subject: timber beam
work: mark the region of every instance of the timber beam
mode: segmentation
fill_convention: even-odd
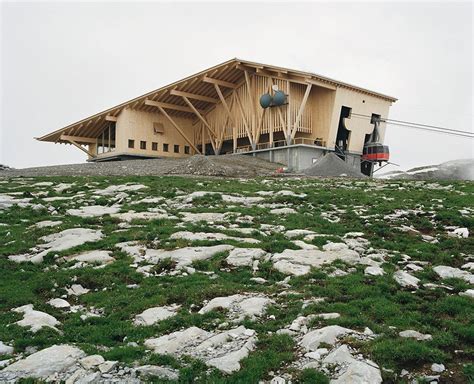
[[[177,90],[171,90],[170,93],[172,95],[190,98],[193,99],[210,103],[214,103],[214,104],[219,102],[219,99],[209,97],[205,96]]]
[[[221,80],[216,79],[206,76],[204,76],[202,80],[203,82],[210,83],[216,85],[222,86],[228,88],[235,89],[239,86],[238,85],[233,83]]]
[[[94,144],[97,142],[97,138],[87,137],[74,136],[62,134],[60,137],[60,140],[69,141],[74,141],[80,143],[90,144]]]
[[[159,102],[152,100],[146,99],[145,101],[145,105],[152,106],[160,108],[169,109],[185,112],[192,113],[194,114],[194,112],[191,108],[183,106],[167,103]],[[197,110],[201,113],[205,112],[201,110]]]
[[[110,115],[106,115],[105,120],[108,121],[113,122],[117,122],[118,119],[117,116]]]

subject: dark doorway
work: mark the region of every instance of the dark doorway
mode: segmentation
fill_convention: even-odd
[[[345,118],[350,118],[351,112],[351,107],[342,106],[340,116],[337,134],[336,141],[336,153],[341,159],[345,160],[345,152],[347,149],[350,136],[350,132],[345,126]]]

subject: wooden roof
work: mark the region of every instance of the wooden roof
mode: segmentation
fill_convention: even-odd
[[[316,74],[246,61],[235,58],[168,85],[152,91],[50,133],[38,138],[36,140],[55,142],[67,142],[61,139],[61,135],[89,138],[94,138],[100,135],[103,129],[112,121],[116,121],[117,117],[122,110],[128,108],[136,109],[148,112],[157,112],[156,103],[166,109],[170,115],[192,118],[196,117],[195,113],[186,102],[183,96],[193,100],[192,105],[203,114],[212,109],[219,100],[216,96],[216,90],[214,84],[221,86],[225,97],[244,81],[244,70],[254,73],[269,74],[278,78],[305,83],[310,82],[314,84],[333,89],[337,87],[342,87],[383,99],[390,102],[396,102],[396,98],[338,81]]]

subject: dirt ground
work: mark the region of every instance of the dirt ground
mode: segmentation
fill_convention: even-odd
[[[0,177],[26,177],[49,176],[154,176],[171,174],[176,175],[189,175],[235,177],[249,177],[273,175],[278,168],[283,165],[269,162],[256,157],[239,155],[206,156],[197,155],[187,158],[171,158],[117,161],[50,166],[19,169],[0,170]]]

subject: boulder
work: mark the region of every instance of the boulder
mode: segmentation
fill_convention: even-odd
[[[405,338],[413,338],[419,341],[431,340],[432,338],[433,337],[429,334],[423,334],[417,331],[413,330],[407,330],[399,332],[399,336]]]
[[[54,346],[42,350],[16,362],[6,367],[0,374],[4,372],[15,372],[18,377],[29,377],[46,379],[48,377],[53,374],[63,372],[72,366],[77,363],[77,361],[85,355],[84,352],[76,347],[68,345],[52,345]]]
[[[365,268],[364,273],[365,275],[374,276],[383,276],[385,273],[383,269],[381,267],[377,266],[370,266]]]
[[[226,262],[230,265],[240,267],[246,266],[251,267],[254,261],[255,260],[259,260],[263,258],[266,254],[264,250],[256,248],[235,248],[230,251],[229,255],[226,259]]]
[[[466,271],[448,266],[437,266],[433,268],[434,272],[438,274],[442,279],[452,278],[456,278],[461,279],[469,283],[470,284],[474,284],[474,274],[472,274]]]
[[[14,348],[10,346],[5,344],[1,341],[0,342],[0,356],[5,355],[9,355],[13,353],[14,349]]]
[[[105,359],[100,355],[89,355],[89,356],[82,358],[79,362],[82,366],[84,369],[88,370],[100,365],[104,363]]]
[[[92,264],[108,264],[116,260],[110,255],[112,251],[98,250],[88,251],[78,254],[64,257],[64,261],[77,261]]]
[[[156,377],[160,379],[169,380],[175,381],[179,379],[179,372],[176,370],[164,367],[153,365],[146,365],[142,366],[136,367],[136,371],[140,373],[141,376],[152,376]]]
[[[416,289],[418,288],[418,284],[420,280],[417,278],[404,271],[398,270],[400,271],[395,272],[393,276],[393,277],[398,284],[405,288],[412,288]]]
[[[308,332],[303,338],[299,344],[308,352],[317,350],[320,344],[323,343],[334,345],[339,337],[343,336],[347,334],[356,333],[353,330],[336,325],[328,326]]]
[[[56,298],[48,301],[47,304],[48,304],[55,308],[70,308],[70,304],[65,300],[60,298]]]
[[[175,305],[173,306],[169,306],[155,307],[147,309],[141,313],[135,316],[134,324],[137,325],[151,326],[162,320],[175,316],[180,306]]]
[[[237,294],[232,296],[222,297],[218,297],[211,300],[199,311],[199,314],[204,314],[215,309],[221,308],[229,310],[229,314],[230,318],[236,321],[240,321],[247,317],[254,319],[262,315],[265,311],[266,307],[274,302],[274,301],[264,296],[248,296]]]
[[[97,217],[109,214],[109,215],[114,214],[120,211],[120,206],[109,206],[94,205],[90,206],[85,206],[78,209],[70,209],[66,210],[67,215],[82,217]]]
[[[44,312],[33,310],[33,304],[29,304],[16,308],[12,309],[12,312],[23,313],[23,319],[14,323],[22,327],[29,327],[31,332],[35,333],[39,330],[44,327],[48,327],[53,329],[59,331],[55,326],[59,325],[60,323],[55,317]]]

